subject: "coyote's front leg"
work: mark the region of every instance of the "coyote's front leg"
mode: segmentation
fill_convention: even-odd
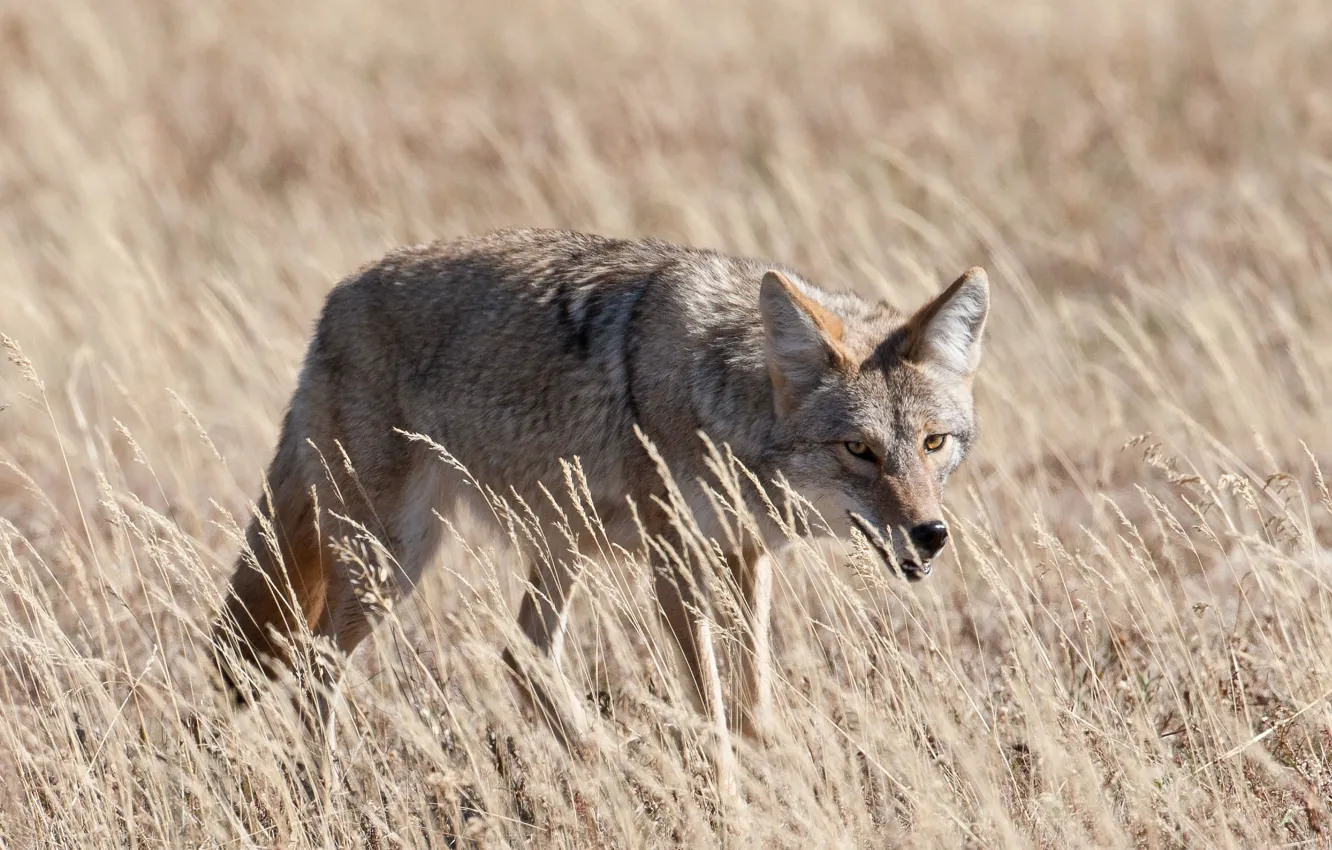
[[[770,658],[771,563],[767,557],[755,550],[729,555],[727,559],[743,622],[738,624],[743,642],[730,707],[722,704],[722,689],[711,639],[711,626],[703,615],[698,594],[702,590],[674,567],[661,564],[654,565],[656,593],[662,617],[680,652],[688,679],[687,690],[696,707],[721,727],[728,728],[737,724],[728,721],[727,708],[732,721],[738,719],[738,729],[747,737],[759,736],[765,727],[770,703],[770,684],[768,670]]]
[[[739,596],[738,601],[742,619],[738,625],[742,644],[738,668],[735,707],[741,733],[751,740],[762,737],[767,730],[771,712],[771,642],[772,558],[767,554],[751,550],[727,557]]]

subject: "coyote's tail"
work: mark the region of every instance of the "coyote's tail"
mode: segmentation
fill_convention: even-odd
[[[313,494],[307,489],[308,478],[302,469],[299,440],[289,412],[283,424],[281,439],[267,475],[268,488],[259,502],[259,513],[248,525],[245,547],[241,553],[213,634],[214,657],[224,681],[237,701],[244,704],[249,695],[246,677],[233,668],[232,659],[237,658],[262,671],[269,679],[277,674],[278,667],[292,664],[287,647],[306,629],[316,628],[325,614],[328,578],[326,574]]]

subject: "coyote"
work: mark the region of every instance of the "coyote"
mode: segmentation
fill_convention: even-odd
[[[862,536],[888,569],[914,582],[926,576],[949,536],[939,504],[944,483],[977,436],[971,391],[989,304],[985,271],[973,267],[911,316],[859,296],[822,290],[781,265],[654,241],[628,241],[551,230],[512,230],[395,251],[332,288],[305,358],[266,481],[214,633],[222,675],[241,701],[235,658],[272,675],[293,662],[290,639],[309,630],[348,654],[369,634],[374,620],[350,563],[328,544],[358,529],[374,534],[390,556],[395,592],[409,593],[438,547],[448,513],[479,492],[457,467],[444,463],[421,435],[448,451],[476,484],[523,499],[544,523],[557,519],[544,492],[563,485],[562,459],[577,459],[609,542],[642,552],[644,534],[670,536],[662,476],[643,439],[654,445],[700,529],[717,541],[728,539],[708,493],[708,440],[731,451],[760,484],[780,481],[814,507],[832,534]],[[750,621],[739,666],[741,728],[751,733],[766,702],[767,554],[788,540],[752,491],[759,533],[727,543],[726,559]],[[649,546],[659,612],[683,659],[689,695],[700,709],[718,698],[709,688],[698,626],[701,586]],[[535,647],[558,661],[572,581],[569,564],[528,554],[531,583],[518,612],[519,627]],[[526,694],[559,715],[530,678]],[[522,665],[505,649],[504,658],[520,679]]]

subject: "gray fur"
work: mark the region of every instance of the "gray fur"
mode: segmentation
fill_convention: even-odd
[[[457,474],[399,432],[425,433],[462,462],[476,479],[500,493],[517,492],[532,507],[546,504],[540,487],[562,490],[561,458],[579,458],[610,539],[634,550],[639,542],[626,497],[642,509],[651,533],[665,532],[650,506],[663,491],[661,479],[635,433],[635,425],[658,447],[691,504],[704,505],[698,481],[708,478],[702,433],[730,450],[764,482],[782,475],[818,508],[835,533],[850,533],[857,515],[878,534],[885,559],[928,565],[903,533],[921,522],[942,519],[939,503],[943,482],[968,451],[976,433],[970,390],[989,298],[984,273],[975,268],[912,318],[876,301],[825,291],[776,264],[651,241],[625,241],[558,231],[520,230],[396,251],[340,283],[329,295],[306,359],[269,477],[275,498],[264,510],[275,525],[310,521],[308,492],[317,488],[321,506],[340,505],[380,537],[400,563],[402,587],[408,591],[433,555],[441,532],[433,511],[447,512],[470,491]],[[224,619],[252,661],[276,654],[262,634],[269,626],[289,630],[291,618],[258,577],[285,576],[309,625],[350,651],[372,626],[342,568],[321,556],[322,571],[292,563],[310,555],[283,547],[282,562],[263,555],[252,533],[253,559],[241,559]],[[534,568],[532,579],[545,594],[525,599],[519,621],[542,649],[557,650],[569,578],[560,567]],[[689,600],[659,581],[664,612],[698,686],[697,647],[671,608]],[[733,556],[742,565],[784,542],[775,526]],[[943,450],[927,454],[920,441],[930,433],[950,435]],[[865,443],[881,462],[873,464],[848,453],[845,443]],[[341,472],[337,445],[345,449],[357,476]],[[716,530],[716,519],[699,510],[700,527]]]

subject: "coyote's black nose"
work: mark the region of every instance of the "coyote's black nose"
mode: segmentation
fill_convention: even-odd
[[[948,535],[947,527],[943,521],[930,521],[918,525],[910,530],[910,539],[923,557],[931,558],[943,549]]]

